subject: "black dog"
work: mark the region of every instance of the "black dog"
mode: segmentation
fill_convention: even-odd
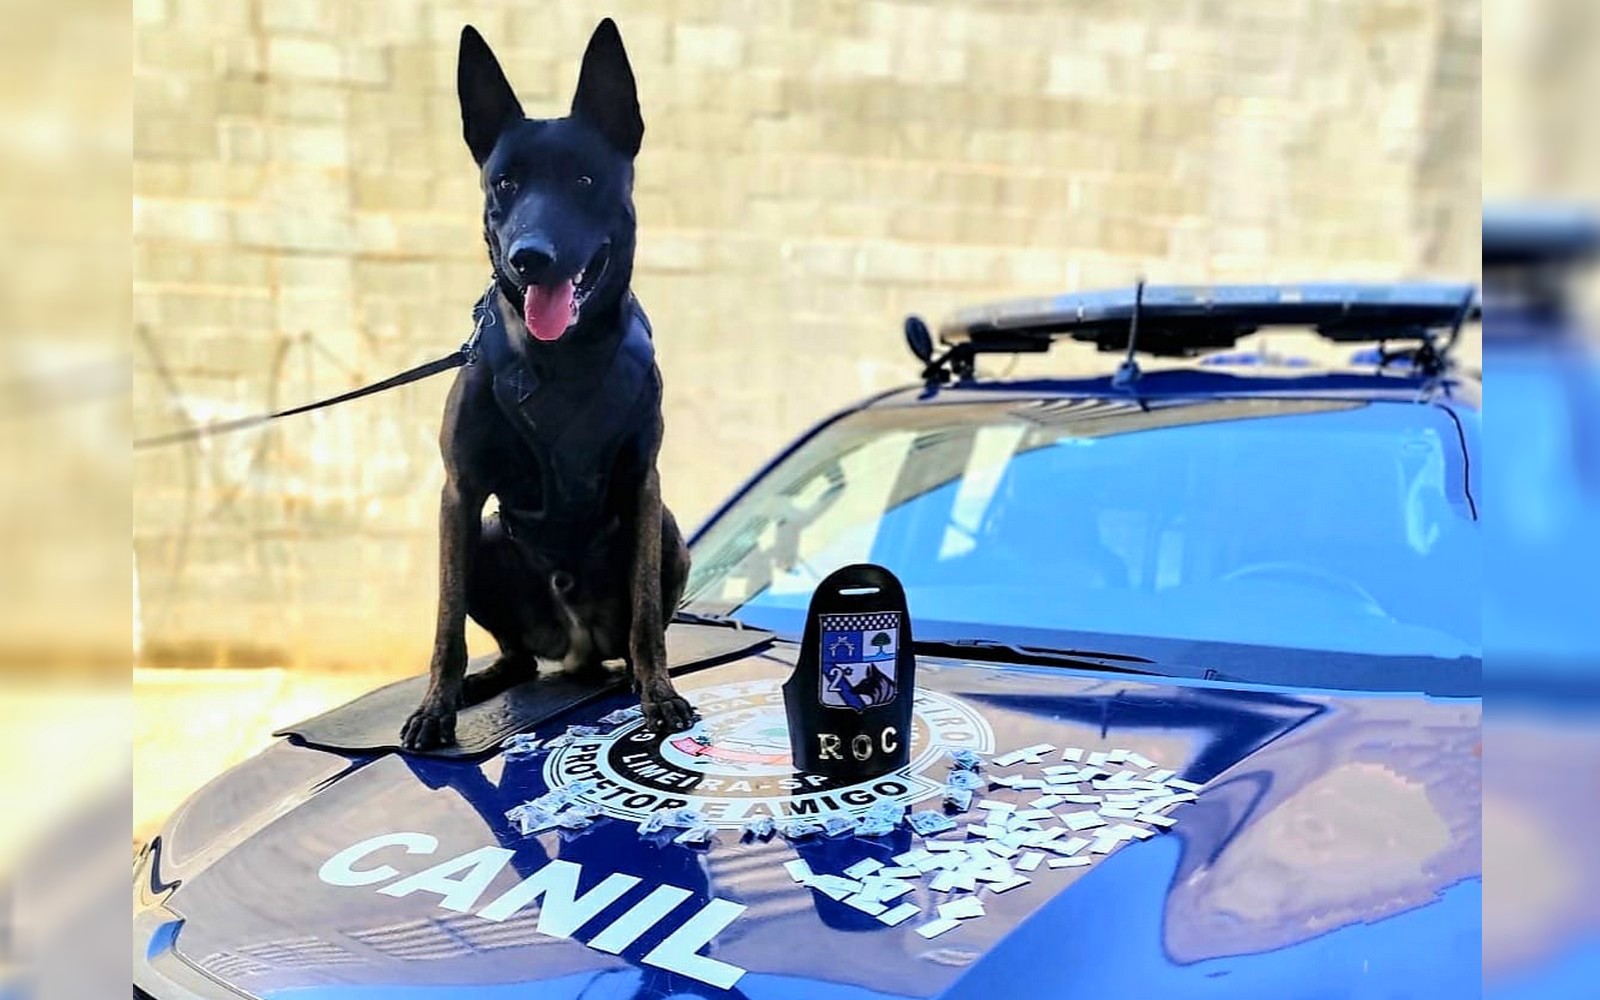
[[[616,25],[602,20],[589,42],[568,118],[527,120],[492,51],[472,27],[462,29],[457,81],[466,142],[480,169],[485,198],[484,231],[495,282],[479,305],[479,359],[461,370],[448,398],[440,440],[447,475],[440,515],[440,595],[429,690],[401,733],[405,747],[422,748],[453,742],[457,710],[533,676],[537,658],[560,659],[576,669],[621,656],[629,660],[648,723],[676,731],[693,723],[693,710],[676,692],[666,671],[664,625],[675,610],[688,572],[688,554],[675,521],[662,502],[656,464],[662,438],[661,383],[646,317],[630,290],[636,223],[632,197],[633,161],[644,133],[632,72]],[[490,669],[465,677],[467,614],[496,638],[502,654]],[[499,515],[485,520],[482,509],[491,494],[499,501]]]

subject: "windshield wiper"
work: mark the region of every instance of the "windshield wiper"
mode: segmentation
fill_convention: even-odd
[[[917,654],[965,659],[982,662],[1061,667],[1152,676],[1218,679],[1232,679],[1213,670],[1157,662],[1138,655],[1108,651],[1068,649],[1011,643],[979,638],[916,640],[912,647]],[[731,616],[679,609],[672,617],[673,622],[746,630],[755,628]]]
[[[737,619],[727,616],[714,614],[694,612],[681,609],[672,616],[672,621],[691,624],[726,627],[742,630],[751,627]]]
[[[918,654],[1022,665],[1055,666],[1153,676],[1220,677],[1216,672],[1163,664],[1159,665],[1146,658],[1129,654],[1033,646],[976,638],[947,640],[916,640],[912,646]]]

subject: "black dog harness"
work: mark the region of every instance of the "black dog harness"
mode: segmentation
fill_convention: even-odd
[[[598,378],[581,370],[576,378],[538,371],[512,348],[492,286],[475,307],[475,321],[480,324],[477,352],[493,374],[493,393],[498,407],[516,429],[535,459],[539,484],[538,506],[515,506],[530,498],[499,496],[502,521],[515,537],[558,566],[575,570],[584,550],[603,533],[614,530],[619,512],[606,506],[618,467],[643,472],[660,404],[651,329],[641,307],[630,293],[621,305],[623,334]]]

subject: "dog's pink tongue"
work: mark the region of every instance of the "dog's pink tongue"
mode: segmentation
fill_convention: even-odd
[[[524,317],[526,325],[534,338],[547,342],[558,340],[565,332],[573,317],[574,309],[574,285],[570,280],[553,287],[530,284],[525,293],[524,306]]]

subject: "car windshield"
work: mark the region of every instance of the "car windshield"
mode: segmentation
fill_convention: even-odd
[[[867,409],[833,423],[777,463],[705,530],[694,546],[687,607],[798,636],[813,588],[829,572],[854,561],[885,564],[902,580],[919,634],[1012,640],[1060,634],[1063,644],[1084,648],[1085,636],[1140,637],[1398,657],[1479,658],[1480,574],[1477,513],[1457,421],[1478,418],[1419,403],[1251,398],[1134,403],[1089,399],[956,403]]]

